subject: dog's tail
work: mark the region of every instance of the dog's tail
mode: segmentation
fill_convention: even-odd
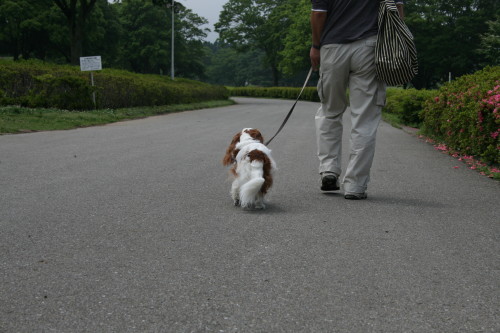
[[[262,188],[265,181],[263,174],[263,167],[264,163],[261,161],[255,160],[250,163],[251,168],[250,173],[250,180],[241,186],[239,195],[240,203],[241,207],[247,207],[251,206],[255,204],[258,196],[262,194]]]

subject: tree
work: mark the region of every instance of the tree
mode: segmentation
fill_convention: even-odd
[[[42,56],[45,54],[41,50],[47,44],[49,34],[43,22],[44,17],[51,6],[51,0],[0,0],[0,52],[4,54],[9,54],[16,60],[22,57],[26,59],[35,56]]]
[[[206,19],[201,17],[184,7],[180,7],[176,15],[177,19],[175,32],[176,70],[178,76],[194,79],[203,79],[206,77],[205,72],[205,67],[203,60],[205,53],[205,49],[203,45],[203,38],[206,38],[208,29],[203,30],[199,27],[209,22]]]
[[[53,0],[56,5],[61,9],[66,18],[70,33],[70,45],[71,55],[70,60],[73,65],[79,65],[79,59],[82,55],[83,51],[83,42],[85,38],[86,26],[86,22],[97,0]]]
[[[484,65],[491,65],[496,66],[500,65],[500,15],[497,15],[496,20],[486,22],[488,25],[488,30],[486,34],[481,35],[481,46],[479,50],[478,49],[479,54],[483,55],[485,59]]]
[[[213,44],[209,43],[205,43],[208,55],[205,61],[207,65],[207,82],[214,84],[233,86],[260,85],[272,85],[273,81],[272,76],[263,64],[263,59],[266,55],[260,50],[250,50],[242,52],[230,47],[223,47],[217,43]]]
[[[171,10],[175,10],[175,67],[177,75],[189,78],[203,78],[204,66],[201,60],[204,54],[202,40],[207,34],[199,27],[208,21],[195,14],[180,3],[176,2],[174,8],[167,7],[168,2],[163,3],[149,0],[124,0],[118,4],[122,26],[124,30],[122,49],[121,62],[125,67],[134,71],[144,73],[168,73],[171,66],[170,60],[171,40]]]
[[[250,49],[258,49],[263,51],[265,55],[264,61],[268,64],[273,75],[273,84],[278,86],[280,77],[279,65],[280,59],[280,52],[283,48],[283,36],[285,32],[290,24],[290,20],[285,16],[281,10],[281,6],[285,5],[287,0],[229,0],[223,7],[220,17],[219,22],[215,24],[215,29],[219,34],[219,38],[221,42],[229,45],[241,52]]]
[[[308,69],[310,65],[309,53],[311,45],[311,30],[310,21],[311,3],[307,0],[292,0],[287,3],[283,10],[284,14],[290,18],[291,22],[289,29],[284,38],[284,47],[281,53],[281,61],[279,66],[285,75],[291,76]]]
[[[498,62],[498,48],[496,42],[495,24],[499,13],[499,0],[457,0],[451,2],[447,0],[415,0],[406,2],[405,8],[406,16],[406,22],[414,35],[418,53],[419,63],[419,73],[412,83],[418,88],[431,88],[448,79],[450,71],[455,77],[473,72],[485,65],[493,65]],[[310,0],[288,0],[288,6],[281,7],[291,21],[288,29],[283,33],[284,47],[281,53],[280,68],[285,74],[290,75],[300,72],[301,68],[309,67],[310,29],[309,24]]]
[[[121,42],[124,36],[123,29],[120,22],[117,7],[113,5],[106,0],[97,0],[96,4],[90,16],[86,25],[86,33],[83,42],[83,51],[82,56],[90,56],[99,55],[101,56],[104,67],[121,67],[118,61],[121,50]]]
[[[498,0],[457,0],[452,2],[445,0],[406,1],[405,11],[407,14],[406,21],[415,38],[419,60],[419,73],[412,83],[418,88],[429,88],[434,86],[438,83],[447,80],[449,72],[456,77],[478,70],[483,62],[483,58],[477,51],[480,47],[480,36],[486,32],[488,28],[486,22],[492,20],[499,9]]]

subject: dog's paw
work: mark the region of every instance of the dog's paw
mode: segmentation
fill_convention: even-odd
[[[234,206],[238,206],[239,207],[241,205],[239,200],[237,199],[235,199],[234,202]]]
[[[267,207],[262,203],[258,204],[256,204],[255,207],[255,209],[259,210],[263,210]]]

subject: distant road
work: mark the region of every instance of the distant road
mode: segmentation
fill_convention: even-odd
[[[270,145],[279,168],[266,211],[244,211],[232,205],[227,171],[220,162],[233,134],[246,127],[257,127],[268,137],[275,133],[293,101],[237,98],[236,106],[186,112],[96,127],[73,130],[0,136],[0,332],[442,332],[499,332],[500,183],[486,178],[416,138],[383,122],[380,127],[368,201],[347,201],[339,194],[323,194],[319,189],[314,124],[317,103],[300,102],[285,128]]]

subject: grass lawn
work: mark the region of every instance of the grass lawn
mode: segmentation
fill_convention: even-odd
[[[35,109],[16,106],[12,106],[0,107],[0,135],[4,134],[23,133],[41,131],[62,130],[101,125],[126,120],[138,119],[150,116],[159,115],[175,112],[225,106],[234,104],[233,100],[222,100],[198,103],[148,107],[141,107],[118,109],[109,109],[82,111],[72,111],[56,109]]]

